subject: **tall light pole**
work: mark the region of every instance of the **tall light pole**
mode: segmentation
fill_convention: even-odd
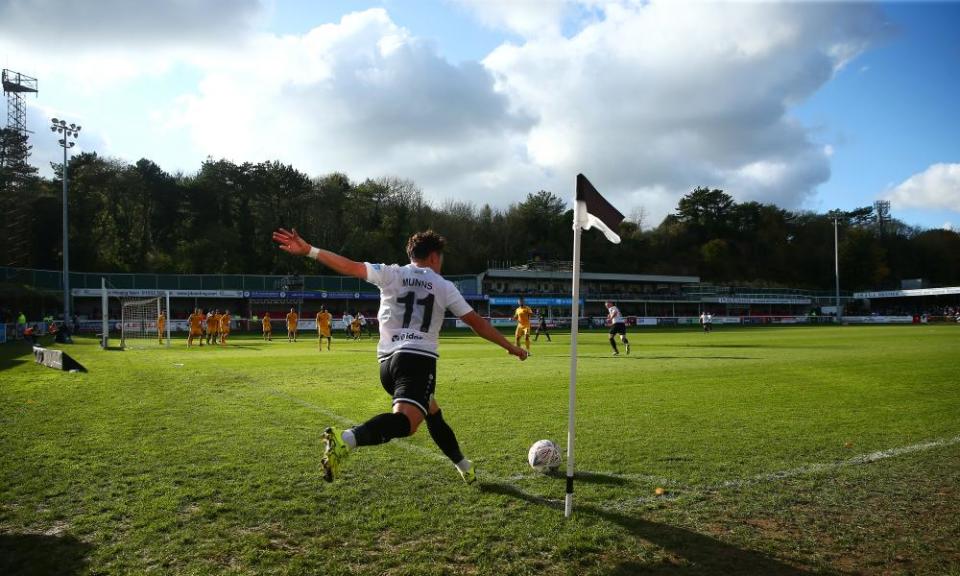
[[[62,171],[63,191],[62,219],[63,235],[63,273],[64,323],[69,322],[71,306],[69,279],[69,250],[68,227],[68,150],[76,144],[69,139],[78,137],[81,127],[72,123],[68,125],[66,121],[52,118],[51,131],[63,135],[63,138],[58,141],[63,149],[63,167]]]
[[[838,246],[838,217],[833,217],[834,225],[835,255],[835,283],[836,305],[836,316],[838,325],[842,324],[842,311],[840,302],[839,279],[839,269]]]

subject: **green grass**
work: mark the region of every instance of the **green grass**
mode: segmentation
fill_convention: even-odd
[[[466,487],[423,429],[412,438],[355,452],[336,485],[322,483],[318,466],[320,433],[327,424],[357,423],[389,409],[389,399],[379,386],[373,342],[335,340],[333,352],[317,352],[313,339],[294,344],[235,338],[228,347],[187,348],[180,339],[170,349],[102,351],[89,338],[67,348],[90,372],[69,374],[35,366],[27,345],[0,345],[0,573],[7,574],[580,574],[763,574],[842,573],[960,574],[960,379],[957,361],[960,333],[957,326],[718,328],[710,335],[680,329],[632,331],[633,355],[612,358],[603,332],[581,334],[578,389],[576,510],[573,519],[562,518],[563,477],[534,474],[525,463],[527,447],[542,437],[566,444],[569,336],[534,343],[533,356],[523,364],[476,337],[454,333],[442,339],[437,397],[466,454],[481,468],[479,487]],[[864,454],[939,440],[942,444],[862,464],[850,460]]]

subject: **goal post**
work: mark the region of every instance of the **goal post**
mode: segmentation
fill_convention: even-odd
[[[166,346],[170,346],[169,293],[163,292],[156,296],[150,297],[133,297],[121,298],[121,347],[126,348],[153,347],[153,342]]]

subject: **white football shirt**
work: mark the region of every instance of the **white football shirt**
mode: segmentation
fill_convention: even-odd
[[[612,324],[624,323],[625,321],[619,310],[619,308],[615,306],[611,306],[608,310],[609,316]]]
[[[438,338],[446,310],[450,310],[453,315],[461,317],[473,310],[453,283],[445,279],[431,269],[410,264],[404,266],[366,263],[367,281],[379,287],[382,294],[378,314],[380,338],[377,349],[379,359],[383,361],[399,351],[437,357]]]

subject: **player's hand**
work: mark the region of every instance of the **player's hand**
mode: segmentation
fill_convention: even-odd
[[[281,228],[272,233],[273,240],[278,243],[280,249],[294,255],[305,256],[309,253],[311,246],[301,238],[295,229],[291,231]]]
[[[513,355],[518,357],[520,361],[526,360],[528,356],[528,351],[523,348],[515,346],[510,346],[512,347],[508,350],[509,354]]]

